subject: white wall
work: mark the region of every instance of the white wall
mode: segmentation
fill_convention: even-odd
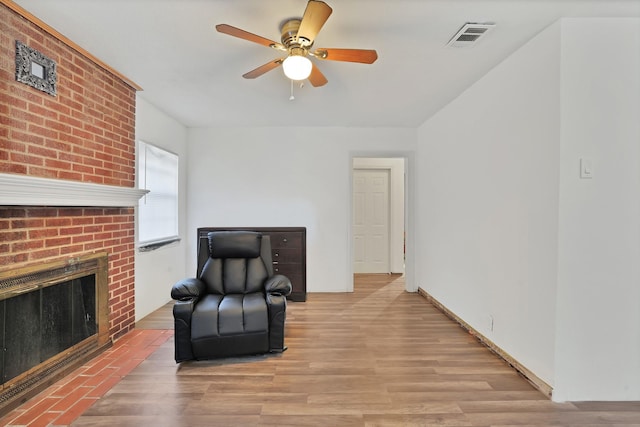
[[[185,238],[186,232],[187,156],[187,129],[178,122],[138,96],[136,102],[136,140],[141,140],[172,152],[179,156],[179,234],[182,241],[148,252],[136,252],[135,263],[135,317],[137,321],[171,300],[170,295],[171,286],[178,280],[186,276],[185,261],[185,248],[188,243]]]
[[[560,63],[559,26],[555,25],[540,34],[485,76],[420,128],[417,167],[418,236],[416,246],[417,284],[547,382],[553,383],[557,240],[559,113]]]
[[[405,221],[405,158],[389,158],[385,157],[377,158],[367,158],[357,157],[353,159],[353,169],[380,169],[389,170],[390,175],[389,184],[389,203],[390,207],[389,218],[390,225],[389,230],[389,237],[390,257],[389,268],[392,273],[404,273],[404,243]]]
[[[351,218],[351,176],[353,152],[380,153],[391,158],[400,151],[412,152],[415,147],[416,134],[414,129],[298,128],[239,128],[189,129],[189,139],[188,240],[187,270],[195,272],[196,247],[195,240],[197,227],[210,226],[307,226],[307,292],[342,292],[352,289],[350,228]]]
[[[640,25],[638,19],[568,19],[552,25],[504,61],[419,129],[417,163],[417,276],[418,284],[554,388],[553,400],[638,400],[640,396],[640,293],[638,264],[640,253],[640,122]],[[585,157],[594,163],[594,177],[590,180],[579,180],[579,159]],[[489,316],[494,317],[494,330],[490,329]]]
[[[554,400],[640,400],[640,99],[640,19],[564,19],[562,26],[562,130],[559,217],[560,222],[556,354],[556,386]],[[593,161],[593,179],[579,179],[580,157]]]

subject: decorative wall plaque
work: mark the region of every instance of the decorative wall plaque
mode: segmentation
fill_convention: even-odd
[[[52,59],[16,40],[16,80],[37,89],[45,92],[56,97],[56,83],[57,79],[56,64]]]

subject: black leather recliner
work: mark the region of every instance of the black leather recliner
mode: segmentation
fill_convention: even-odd
[[[284,351],[284,330],[286,311],[286,296],[291,293],[291,283],[287,277],[273,274],[273,270],[269,237],[257,232],[243,231],[220,231],[208,233],[208,238],[199,244],[197,278],[186,278],[174,284],[170,296],[176,300],[173,309],[175,332],[175,362]]]

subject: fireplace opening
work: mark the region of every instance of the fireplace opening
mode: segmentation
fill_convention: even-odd
[[[0,330],[3,346],[1,370],[3,384],[41,363],[83,341],[96,333],[95,274],[86,276],[21,293],[0,302]]]
[[[108,336],[108,314],[107,255],[103,253],[89,255],[55,263],[24,268],[0,273],[0,342],[3,350],[0,354],[0,377],[2,384],[0,391],[0,414],[9,411],[108,347],[110,343]]]

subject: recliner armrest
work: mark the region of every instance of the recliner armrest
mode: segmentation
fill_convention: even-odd
[[[181,320],[186,324],[190,325],[191,320],[191,316],[193,312],[196,303],[198,298],[188,298],[190,299],[177,300],[173,307],[174,320]]]
[[[171,295],[172,299],[177,300],[187,300],[193,298],[198,298],[204,293],[206,288],[205,284],[202,280],[195,278],[187,278],[181,280],[174,284],[171,291]]]
[[[191,319],[194,307],[198,299],[197,296],[176,301],[173,307],[173,311],[175,332],[175,359],[177,363],[188,360],[194,359],[191,343]]]
[[[291,294],[292,290],[292,286],[290,280],[286,276],[282,275],[275,275],[268,278],[265,283],[265,289],[268,294],[274,295],[287,296]]]

